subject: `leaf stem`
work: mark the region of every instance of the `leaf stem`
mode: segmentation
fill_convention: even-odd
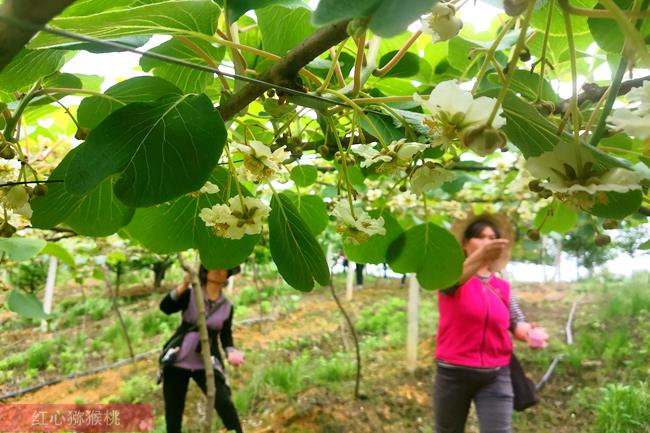
[[[366,37],[365,33],[356,40],[357,46],[357,52],[355,61],[354,72],[354,83],[351,95],[356,97],[361,87],[361,73],[365,51],[365,41]]]
[[[548,46],[548,42],[550,33],[550,28],[552,21],[553,11],[555,0],[549,0],[549,5],[546,25],[542,45],[542,50],[541,55],[539,60],[540,66],[540,77],[537,88],[537,92],[536,101],[540,101],[542,93],[544,80],[544,76],[546,64],[546,58]]]
[[[580,147],[580,116],[577,104],[577,96],[578,92],[577,87],[577,67],[575,43],[570,13],[563,9],[563,15],[568,43],[568,49],[572,80],[572,95],[570,103],[570,109],[573,127],[571,128],[576,146]],[[578,169],[581,169],[580,153],[578,150],[576,153],[578,160]]]
[[[411,36],[395,55],[391,59],[391,60],[382,67],[374,72],[373,75],[377,76],[382,77],[388,73],[404,56],[408,51],[408,50],[419,37],[423,31],[419,30],[414,33]]]
[[[499,45],[514,23],[516,19],[511,19],[506,22],[501,30],[486,53],[486,56],[480,70],[479,71],[476,76],[476,81],[473,87],[472,92],[473,93],[478,90],[480,84],[485,74],[490,63],[490,56],[493,56],[495,52]],[[463,77],[466,75],[463,73]]]

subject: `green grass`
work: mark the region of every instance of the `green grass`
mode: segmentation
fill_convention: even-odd
[[[595,407],[596,415],[596,422],[595,431],[601,433],[644,433],[649,431],[650,423],[650,390],[645,382],[637,385],[609,384],[602,388],[601,393],[601,398]]]

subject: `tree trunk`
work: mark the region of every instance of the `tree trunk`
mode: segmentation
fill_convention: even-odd
[[[420,287],[415,274],[411,274],[409,278],[408,316],[407,351],[407,362],[406,368],[408,372],[412,373],[416,370],[417,364],[418,334],[418,318],[420,298]]]
[[[560,238],[556,241],[556,249],[554,265],[555,265],[555,276],[554,280],[557,282],[561,281],[561,266],[563,246],[563,240],[564,239]]]
[[[43,305],[44,312],[47,314],[50,314],[52,310],[53,293],[55,285],[57,269],[58,262],[56,256],[50,256],[49,263],[48,273],[45,287],[45,291]],[[40,326],[42,332],[47,332],[48,325],[46,320],[42,320]]]

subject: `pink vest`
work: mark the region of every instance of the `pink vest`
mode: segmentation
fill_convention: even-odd
[[[439,319],[435,358],[446,363],[471,367],[486,368],[502,367],[509,364],[513,346],[509,331],[510,323],[509,301],[510,297],[510,284],[506,281],[493,275],[485,285],[478,277],[474,276],[464,284],[452,295],[438,294]]]

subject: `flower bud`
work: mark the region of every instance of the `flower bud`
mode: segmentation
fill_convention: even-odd
[[[328,146],[326,145],[320,145],[317,149],[317,150],[322,156],[326,156],[329,155],[330,151]]]
[[[531,58],[531,54],[529,49],[527,48],[529,47],[524,47],[524,49],[519,53],[519,57],[520,61],[525,62],[529,61]]]
[[[539,241],[541,237],[539,230],[535,229],[529,229],[527,232],[527,236],[530,240],[535,241]]]
[[[504,0],[503,4],[505,13],[510,16],[514,17],[518,16],[525,11],[531,0]]]
[[[1,150],[0,151],[0,157],[6,159],[10,160],[15,158],[16,154],[14,150],[8,145],[4,145],[6,146]]]
[[[16,228],[10,224],[6,222],[4,222],[0,227],[0,236],[5,238],[9,238],[13,236],[14,233],[15,235],[16,229]]]
[[[555,109],[556,108],[554,103],[550,101],[546,101],[543,100],[535,102],[534,101],[533,105],[542,115],[547,116],[548,116],[554,113]]]
[[[449,40],[458,34],[463,27],[463,23],[459,18],[455,16],[455,9],[450,5],[438,3],[433,7],[431,15],[421,20],[422,28],[422,32],[426,34],[432,35],[433,42]]]
[[[29,200],[29,194],[27,190],[23,185],[17,185],[10,188],[5,197],[5,203],[8,208],[14,209],[18,209],[23,207]]]
[[[75,139],[83,141],[84,140],[86,140],[90,131],[88,128],[79,127],[76,132],[74,138],[75,136]]]
[[[48,186],[45,184],[37,184],[33,189],[33,194],[36,196],[44,196],[47,194],[48,190]]]
[[[542,189],[538,194],[539,197],[543,199],[545,199],[550,197],[553,195],[552,191],[551,191],[547,189]]]
[[[612,219],[606,219],[603,223],[603,228],[607,230],[615,229],[618,228],[619,224],[620,223],[616,220]]]
[[[463,141],[465,146],[482,156],[486,156],[498,149],[505,147],[507,143],[507,137],[501,130],[485,125],[481,125],[481,126],[470,128],[463,135]]]
[[[539,193],[540,192],[544,190],[540,183],[540,180],[536,179],[532,180],[531,180],[528,185],[530,191]]]
[[[595,238],[595,244],[598,246],[604,246],[608,245],[611,241],[611,237],[605,234],[598,234]]]

